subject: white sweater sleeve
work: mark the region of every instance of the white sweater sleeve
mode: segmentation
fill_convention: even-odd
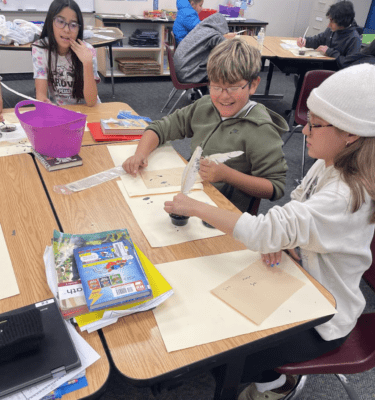
[[[348,202],[347,197],[330,189],[323,189],[304,202],[293,200],[282,207],[274,206],[266,215],[252,216],[246,213],[241,216],[236,225],[233,233],[234,237],[244,243],[250,249],[264,253],[275,252],[283,249],[294,248],[298,246],[319,253],[323,253],[340,251],[344,241],[348,240],[349,233],[354,214],[351,213]]]

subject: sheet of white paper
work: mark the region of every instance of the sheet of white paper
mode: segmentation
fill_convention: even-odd
[[[321,53],[311,48],[302,47],[301,49],[297,44],[297,40],[290,40],[284,39],[280,42],[284,42],[279,45],[286,50],[288,50],[293,53],[293,55],[297,56],[306,57],[323,57],[325,56]],[[305,51],[305,55],[300,55],[299,52],[301,50]]]
[[[149,157],[147,170],[156,170],[178,168],[183,167],[186,165],[170,143],[154,150]],[[145,184],[142,178],[139,174],[134,178],[129,173],[121,177],[121,178],[127,192],[130,197],[165,193],[176,193],[181,191],[181,186],[171,186],[163,188],[156,188],[148,189]],[[137,145],[119,145],[115,146],[107,146],[115,165],[118,166],[122,164],[126,159],[134,155]],[[192,189],[203,189],[203,185],[200,183],[194,185]]]
[[[81,361],[81,367],[76,369],[60,378],[52,379],[24,390],[17,394],[4,398],[7,400],[38,400],[45,396],[55,389],[62,385],[64,383],[74,378],[78,374],[86,370],[91,365],[98,360],[99,360],[100,356],[80,335],[69,322],[65,321]]]
[[[3,299],[17,295],[20,293],[18,286],[10,257],[6,243],[1,226],[0,227],[0,277],[1,275],[0,284],[0,299]]]
[[[10,132],[5,132],[1,131],[2,137],[0,138],[0,142],[9,141],[17,141],[21,139],[27,139],[27,136],[25,132],[20,123],[15,123],[17,124],[10,124],[15,126],[17,130]],[[0,128],[3,126],[1,123]]]
[[[55,266],[53,250],[52,246],[46,246],[46,247],[43,258],[44,259],[45,269],[46,273],[47,283],[52,293],[56,298],[57,296],[58,290],[56,273],[55,270]]]
[[[182,349],[240,335],[332,314],[336,311],[319,291],[289,258],[284,253],[279,268],[304,282],[304,286],[285,302],[269,317],[258,326],[213,295],[210,291],[260,258],[260,254],[247,250],[235,252],[184,260],[156,265],[158,269],[174,289],[174,296],[153,310],[159,328],[168,352]]]
[[[134,197],[130,198],[127,193],[122,182],[118,181],[118,185],[137,222],[145,235],[151,247],[162,247],[186,242],[195,240],[224,235],[221,231],[212,228],[208,228],[204,226],[201,220],[195,217],[191,217],[186,226],[176,226],[172,224],[170,216],[164,210],[164,202],[172,200],[174,195],[173,193],[149,196]],[[215,203],[202,191],[194,191],[189,194],[189,197],[215,206]]]
[[[114,38],[112,37],[103,35],[97,34],[92,35],[97,38],[99,38],[105,40],[111,40]]]

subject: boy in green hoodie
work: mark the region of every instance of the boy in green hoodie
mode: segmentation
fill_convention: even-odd
[[[221,165],[202,159],[200,163],[200,174],[203,180],[209,181],[242,211],[247,210],[256,198],[275,200],[283,197],[287,167],[283,152],[281,134],[289,129],[286,121],[279,115],[250,99],[255,92],[260,82],[261,57],[259,51],[240,38],[236,38],[223,42],[214,48],[209,57],[207,68],[210,85],[210,94],[158,121],[151,123],[145,131],[134,155],[123,162],[123,167],[127,173],[136,176],[139,169],[148,166],[147,158],[154,149],[170,140],[191,138],[191,152],[199,145],[203,150],[202,156],[235,151],[243,151],[243,155],[230,159]]]

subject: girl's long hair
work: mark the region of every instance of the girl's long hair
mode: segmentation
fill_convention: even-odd
[[[54,17],[63,9],[67,7],[74,11],[77,16],[77,21],[79,25],[79,29],[77,39],[83,40],[84,23],[82,13],[77,3],[73,0],[54,0],[51,4],[48,11],[40,38],[41,40],[41,45],[33,45],[48,50],[48,80],[52,85],[54,91],[56,88],[53,77],[53,72],[56,72],[57,66],[58,46],[54,36],[53,25]],[[71,57],[73,69],[73,97],[79,100],[84,98],[83,91],[83,66],[81,62],[73,51],[71,51]],[[55,55],[55,64],[53,67],[51,54]]]
[[[342,178],[348,185],[351,191],[352,199],[352,211],[353,213],[357,211],[365,201],[365,189],[372,199],[373,211],[370,217],[370,223],[375,223],[375,137],[360,137],[337,155],[334,161],[334,167],[340,171]]]

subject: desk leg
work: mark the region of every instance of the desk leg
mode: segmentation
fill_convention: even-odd
[[[111,75],[112,93],[112,98],[115,98],[114,88],[114,84],[113,67],[113,59],[112,44],[109,44],[108,46],[109,50],[109,54],[110,66]]]
[[[234,357],[226,364],[220,367],[216,376],[216,387],[215,391],[214,400],[237,400],[237,395],[238,387],[240,383],[245,361],[245,357],[237,356],[239,357]]]
[[[281,100],[284,96],[281,94],[269,94],[269,91],[272,78],[273,75],[274,65],[270,59],[269,67],[267,75],[267,80],[265,89],[264,94],[254,94],[252,97],[252,99],[277,100]]]

